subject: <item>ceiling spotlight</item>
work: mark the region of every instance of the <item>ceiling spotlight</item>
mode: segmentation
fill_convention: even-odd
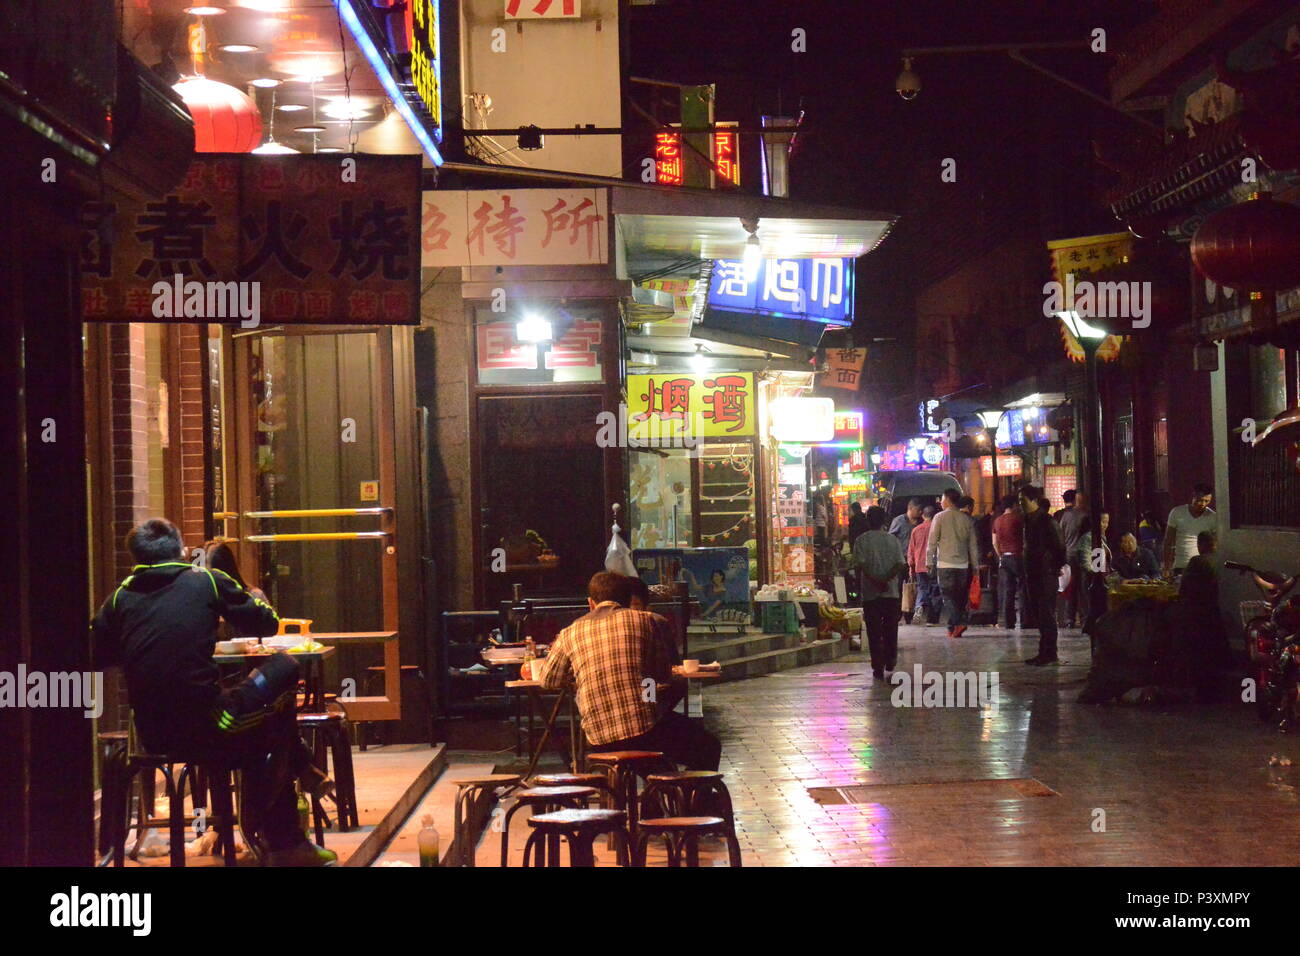
[[[539,150],[544,147],[544,137],[536,125],[520,126],[516,143],[520,149],[528,151]]]
[[[916,98],[921,89],[921,81],[919,75],[913,71],[911,57],[904,56],[903,61],[903,69],[896,79],[895,90],[906,101],[910,101]]]
[[[228,53],[248,53],[258,51],[258,46],[247,44],[232,43],[221,45],[218,49]]]
[[[698,372],[704,372],[711,364],[709,359],[705,353],[704,346],[697,343],[696,348],[696,352],[690,356],[690,364],[693,369]]]
[[[371,107],[344,99],[340,99],[329,102],[321,108],[320,112],[330,118],[340,120],[353,120],[365,118],[371,111]]]
[[[316,153],[327,153],[342,152],[342,147],[324,146],[322,147],[316,147]]]
[[[274,88],[281,85],[281,81],[274,78],[258,78],[250,81],[252,86],[262,88]]]
[[[286,112],[295,112],[305,110],[309,107],[305,105],[301,104],[286,103],[276,107],[278,110]]]
[[[192,6],[184,8],[183,12],[190,15],[202,17],[220,15],[226,12],[223,8],[212,6]]]
[[[552,340],[552,327],[550,322],[533,313],[528,313],[516,325],[516,339],[523,343],[538,343]]]
[[[272,155],[295,154],[299,153],[300,151],[272,140],[252,150],[252,154],[265,155]]]
[[[305,125],[303,126],[295,127],[293,131],[301,133],[311,133],[313,134],[326,132],[326,127],[318,125]]]

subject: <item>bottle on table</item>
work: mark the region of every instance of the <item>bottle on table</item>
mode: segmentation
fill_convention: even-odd
[[[534,679],[533,674],[534,663],[537,658],[535,641],[529,636],[525,641],[524,664],[521,670],[521,678],[529,680]]]
[[[419,854],[420,867],[435,867],[440,866],[440,839],[439,834],[435,827],[432,815],[425,815],[422,819],[422,827],[417,836],[417,842]]]

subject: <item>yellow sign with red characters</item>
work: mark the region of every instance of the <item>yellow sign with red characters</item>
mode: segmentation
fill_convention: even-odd
[[[629,435],[649,434],[659,437],[747,438],[756,435],[756,423],[753,373],[719,372],[703,374],[670,373],[627,376],[627,425]]]

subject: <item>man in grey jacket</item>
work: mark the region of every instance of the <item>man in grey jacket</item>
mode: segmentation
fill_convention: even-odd
[[[960,638],[967,628],[969,595],[972,573],[977,573],[980,561],[980,549],[973,519],[959,508],[963,493],[957,489],[950,489],[944,492],[943,511],[932,520],[928,543],[928,565],[933,573],[937,574],[940,590],[949,609],[948,634],[950,638]]]

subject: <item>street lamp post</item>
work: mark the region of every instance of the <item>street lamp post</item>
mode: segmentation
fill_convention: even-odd
[[[985,409],[976,413],[987,435],[991,451],[991,464],[993,499],[993,510],[996,515],[998,497],[998,452],[996,440],[996,435],[1002,418],[1006,413],[1006,409]]]
[[[1085,358],[1084,444],[1084,490],[1091,512],[1089,527],[1094,548],[1105,546],[1100,539],[1100,517],[1104,510],[1101,459],[1101,420],[1097,368],[1097,352],[1108,333],[1104,330],[1088,324],[1076,311],[1057,313],[1082,348]],[[1092,573],[1090,555],[1087,567],[1089,620],[1093,618],[1105,608],[1105,573]]]

